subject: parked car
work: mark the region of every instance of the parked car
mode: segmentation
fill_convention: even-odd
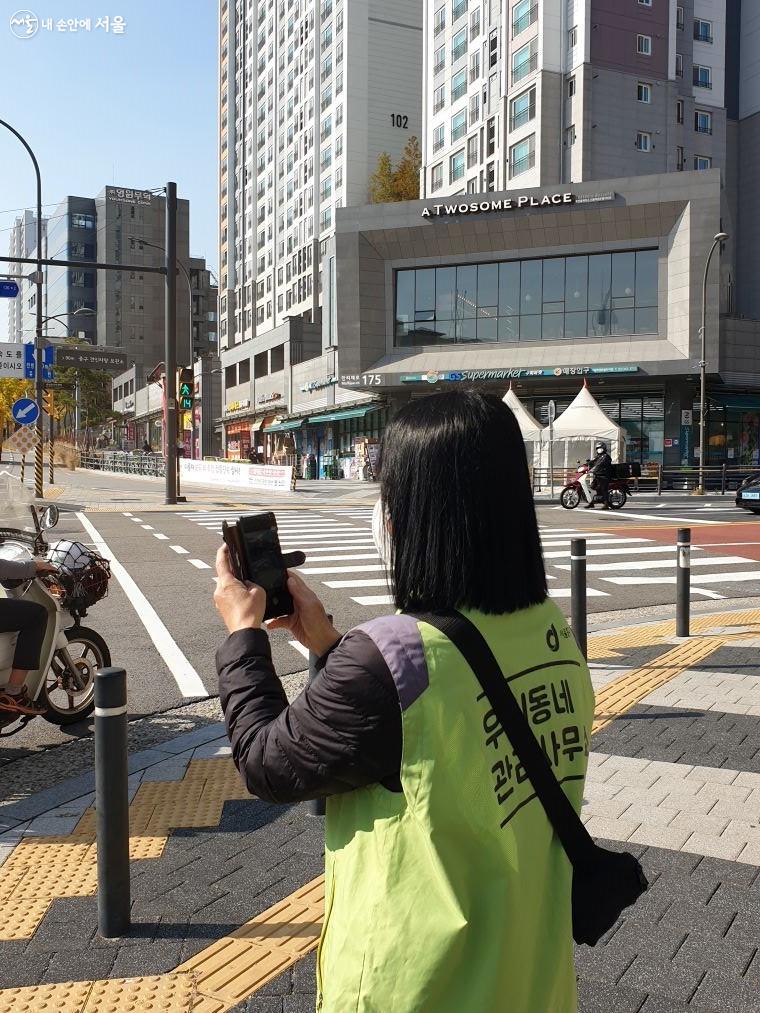
[[[744,480],[737,490],[736,501],[736,505],[755,513],[760,513],[760,473],[755,473]]]

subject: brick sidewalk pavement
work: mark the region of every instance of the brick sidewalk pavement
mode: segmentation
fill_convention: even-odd
[[[0,1011],[56,1009],[92,1013],[130,1003],[139,1010],[160,997],[165,1009],[217,1013],[227,1010],[290,1013],[314,1008],[314,951],[321,918],[322,824],[301,806],[274,806],[246,796],[233,768],[221,725],[213,724],[131,756],[131,829],[133,930],[126,939],[107,941],[97,937],[94,824],[90,774],[2,807],[0,843]],[[672,623],[657,622],[592,635],[589,650],[598,702],[583,815],[591,832],[608,847],[627,847],[641,857],[652,888],[595,949],[580,948],[577,957],[581,1013],[757,1013],[760,981],[760,768],[760,610],[694,617],[692,640],[677,642]]]

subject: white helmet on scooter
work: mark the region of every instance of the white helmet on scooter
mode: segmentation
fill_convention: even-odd
[[[52,544],[46,558],[58,568],[57,582],[60,586],[61,605],[67,609],[81,611],[93,605],[107,595],[110,576],[110,567],[108,562],[96,552],[81,543],[64,540]]]
[[[73,575],[86,568],[92,558],[91,550],[81,543],[68,540],[59,540],[51,545],[46,557],[48,561],[60,569]]]

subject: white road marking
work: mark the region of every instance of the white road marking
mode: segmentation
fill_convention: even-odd
[[[142,529],[153,531],[154,529],[152,525],[146,524],[141,524]]]
[[[642,537],[630,538],[608,537],[599,537],[589,541],[587,538],[587,546],[593,546],[609,544],[619,545],[652,543],[652,540]],[[542,539],[542,546],[551,548],[565,545],[570,546],[572,539]]]
[[[183,555],[187,555],[189,551],[178,545],[173,545],[169,547],[177,553]]]
[[[132,513],[125,512],[124,511],[123,516],[127,517],[131,517],[133,516]]]
[[[700,574],[698,578],[700,584],[713,583],[727,583],[757,581],[760,585],[760,570],[715,574]],[[665,577],[605,577],[600,579],[620,585],[657,584],[676,584],[676,575]]]
[[[165,535],[165,534],[154,532],[153,536],[159,540],[168,540],[169,536]]]
[[[332,574],[351,573],[368,572],[387,569],[383,564],[379,563],[374,565],[351,565],[343,567],[303,567],[299,568],[299,572],[303,574]]]
[[[142,519],[137,517],[132,516],[134,517],[131,518],[133,522],[142,524]]]
[[[290,646],[305,658],[308,659],[309,657],[309,650],[303,645],[297,641],[293,640],[288,642]]]
[[[190,697],[205,697],[209,695],[199,675],[174,640],[166,627],[144,594],[122,564],[115,557],[102,537],[87,517],[82,513],[77,513],[76,517],[97,546],[100,553],[110,560],[111,571],[120,583],[157,650],[166,664],[183,696]]]
[[[366,606],[393,605],[394,601],[393,597],[389,594],[385,595],[376,595],[353,597],[351,600],[360,605]]]
[[[587,571],[592,572],[612,571],[618,569],[625,569],[629,571],[664,568],[675,565],[675,554],[672,558],[660,560],[622,560],[618,562],[602,563],[593,563],[587,564]],[[745,564],[751,561],[743,557],[733,556],[720,557],[716,556],[703,555],[692,558],[691,567],[705,566]],[[570,564],[554,564],[560,569],[571,570]],[[760,568],[756,574],[760,580]]]
[[[192,565],[198,569],[202,570],[207,569],[211,569],[211,566],[203,561],[198,559],[189,559],[188,562]]]
[[[652,542],[645,546],[633,547],[619,549],[615,548],[605,548],[599,549],[587,547],[587,556],[612,556],[640,554],[660,553],[664,552],[670,554],[669,558],[675,562],[675,545],[669,546],[658,543]],[[544,559],[568,558],[569,550],[552,552],[544,552]],[[692,554],[701,551],[701,547],[692,546]]]
[[[376,578],[365,578],[346,580],[326,581],[322,583],[329,588],[334,589],[349,588],[372,587],[388,587],[388,581],[386,577],[380,577]]]
[[[712,600],[727,600],[727,596],[725,596],[713,591],[696,587],[691,587],[690,590],[692,594],[700,594]]]
[[[348,552],[344,555],[329,555],[319,556],[308,554],[307,559],[307,563],[317,563],[350,560],[362,560],[379,559],[378,553],[376,552],[358,553],[354,553]],[[339,551],[338,546],[336,549],[330,551]]]
[[[654,520],[661,521],[662,517],[657,515],[645,514],[631,513],[624,509],[619,511],[607,511],[608,517],[613,513],[617,518],[626,519],[631,519]],[[687,523],[715,525],[723,522],[716,520],[698,519],[694,517],[670,516],[667,520]]]
[[[549,596],[553,598],[567,598],[571,597],[571,588],[549,588]],[[604,597],[609,596],[609,593],[592,588],[587,588],[587,597]]]

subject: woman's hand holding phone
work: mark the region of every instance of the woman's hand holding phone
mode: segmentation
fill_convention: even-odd
[[[246,629],[259,629],[262,625],[267,601],[265,589],[251,583],[244,583],[237,579],[233,572],[227,546],[222,544],[216,555],[217,586],[214,595],[214,603],[230,633]]]
[[[302,645],[319,656],[323,655],[341,639],[341,635],[332,624],[319,598],[309,587],[299,574],[288,569],[288,590],[293,600],[295,608],[292,615],[271,620],[267,624],[267,630],[285,629]]]

